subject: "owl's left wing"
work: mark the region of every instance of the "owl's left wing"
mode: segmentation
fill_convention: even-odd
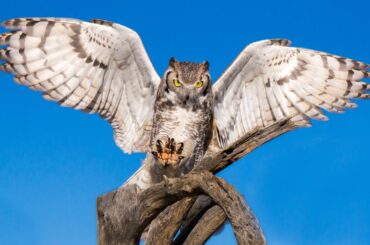
[[[265,127],[285,118],[290,118],[298,126],[305,127],[310,126],[310,118],[321,120],[328,120],[320,109],[321,108],[331,112],[342,112],[346,108],[356,108],[355,104],[348,99],[353,98],[370,98],[366,91],[370,89],[370,85],[360,80],[370,77],[367,64],[350,59],[308,49],[289,47],[290,41],[282,39],[275,40],[265,40],[253,43],[245,48],[237,58],[218,80],[213,87],[215,96],[214,113],[214,119],[217,126],[215,136],[220,148],[230,145],[250,131],[256,128]]]
[[[91,23],[75,19],[49,18],[22,18],[5,21],[2,25],[11,31],[0,35],[0,44],[5,46],[0,52],[0,61],[6,61],[0,65],[0,69],[14,74],[17,82],[37,91],[41,91],[46,99],[58,102],[62,106],[70,107],[90,113],[96,113],[109,122],[114,130],[114,139],[118,146],[126,152],[146,151],[151,135],[151,125],[156,94],[160,79],[151,63],[140,38],[136,32],[122,25],[105,21],[96,20]]]

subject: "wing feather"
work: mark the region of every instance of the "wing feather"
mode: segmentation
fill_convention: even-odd
[[[370,77],[367,64],[355,60],[308,49],[289,47],[291,41],[280,39],[276,40],[266,40],[253,43],[245,48],[233,63],[216,82],[213,88],[215,96],[214,117],[217,127],[219,147],[224,147],[231,144],[253,129],[268,126],[284,118],[291,118],[295,125],[305,127],[310,125],[310,118],[321,120],[328,120],[327,116],[319,108],[332,112],[342,112],[347,108],[355,108],[356,104],[348,100],[355,98],[370,98],[368,92],[370,85],[361,80]]]
[[[58,102],[61,106],[70,107],[90,113],[97,113],[111,124],[114,130],[114,137],[118,146],[127,152],[138,151],[146,151],[150,137],[150,130],[146,129],[152,120],[156,92],[160,79],[154,69],[139,37],[135,32],[123,26],[111,22],[96,20],[91,23],[74,19],[52,18],[19,18],[6,21],[2,25],[11,31],[0,35],[0,45],[6,45],[0,52],[0,59],[5,61],[0,67],[4,71],[14,73],[15,81],[41,92],[45,99]]]

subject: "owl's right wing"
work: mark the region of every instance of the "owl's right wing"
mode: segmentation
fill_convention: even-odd
[[[280,120],[291,118],[296,125],[304,127],[310,125],[310,118],[321,120],[328,120],[320,108],[333,112],[342,112],[346,108],[353,108],[357,106],[349,99],[356,98],[370,98],[368,92],[370,85],[360,80],[370,77],[367,64],[350,59],[308,49],[289,47],[290,41],[282,39],[275,40],[265,40],[253,43],[246,47],[233,63],[216,82],[213,89],[215,95],[214,112],[214,119],[216,126],[214,142],[218,142],[220,148],[228,146],[256,128],[266,127]]]
[[[109,22],[96,20],[91,23],[73,19],[45,18],[22,18],[5,21],[2,26],[12,31],[0,35],[0,45],[7,46],[0,50],[0,58],[6,62],[0,66],[3,71],[9,72],[15,75],[15,81],[37,91],[41,91],[46,99],[58,102],[62,106],[70,107],[90,113],[97,113],[111,124],[114,130],[114,139],[118,146],[126,152],[146,151],[150,138],[153,113],[156,92],[160,79],[150,61],[139,36],[132,30],[121,25]]]

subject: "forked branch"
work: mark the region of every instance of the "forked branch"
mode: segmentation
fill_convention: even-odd
[[[265,128],[253,131],[228,148],[204,159],[190,174],[177,178],[172,178],[157,184],[139,193],[134,186],[125,186],[99,197],[97,201],[98,223],[98,241],[99,245],[108,244],[138,244],[144,229],[150,224],[147,240],[148,244],[170,244],[188,211],[199,194],[206,194],[221,208],[230,221],[239,244],[264,244],[265,240],[257,222],[249,208],[235,189],[219,178],[213,175],[266,142],[296,127],[288,120],[284,120]],[[195,240],[196,234],[200,232],[199,226],[195,225],[193,231],[189,232],[185,240],[187,244]],[[219,212],[220,208],[211,208],[197,222],[206,222],[208,212]],[[203,241],[215,231],[217,227],[209,230],[204,236]],[[223,223],[222,218],[218,222]]]

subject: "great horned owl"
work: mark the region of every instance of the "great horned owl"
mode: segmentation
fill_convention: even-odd
[[[183,173],[189,171],[195,163],[201,160],[207,149],[212,131],[212,106],[213,100],[210,77],[208,69],[208,62],[204,62],[199,64],[190,62],[179,62],[171,58],[168,68],[159,86],[154,107],[154,116],[150,150],[151,149],[155,159],[166,168],[167,175],[171,176],[170,171],[175,175],[179,172]]]
[[[341,112],[346,108],[352,108],[356,106],[349,98],[369,98],[368,90],[370,86],[361,80],[369,77],[368,65],[354,60],[307,49],[290,47],[290,41],[283,39],[265,40],[249,44],[216,82],[212,85],[208,69],[208,62],[199,63],[181,62],[171,59],[164,76],[160,79],[153,67],[138,35],[132,30],[118,24],[94,19],[91,23],[73,19],[39,18],[21,18],[5,21],[2,25],[12,31],[0,35],[0,45],[7,46],[0,50],[0,59],[5,60],[0,69],[15,74],[15,81],[41,92],[46,99],[56,101],[61,105],[81,110],[90,113],[97,113],[112,125],[116,144],[125,152],[147,152],[147,157],[142,167],[128,183],[137,185],[143,189],[163,175],[176,175],[189,171],[204,155],[207,151],[220,149],[232,144],[253,129],[265,127],[285,118],[290,118],[297,126],[306,127],[310,125],[310,119],[327,120],[320,108],[333,112]]]

